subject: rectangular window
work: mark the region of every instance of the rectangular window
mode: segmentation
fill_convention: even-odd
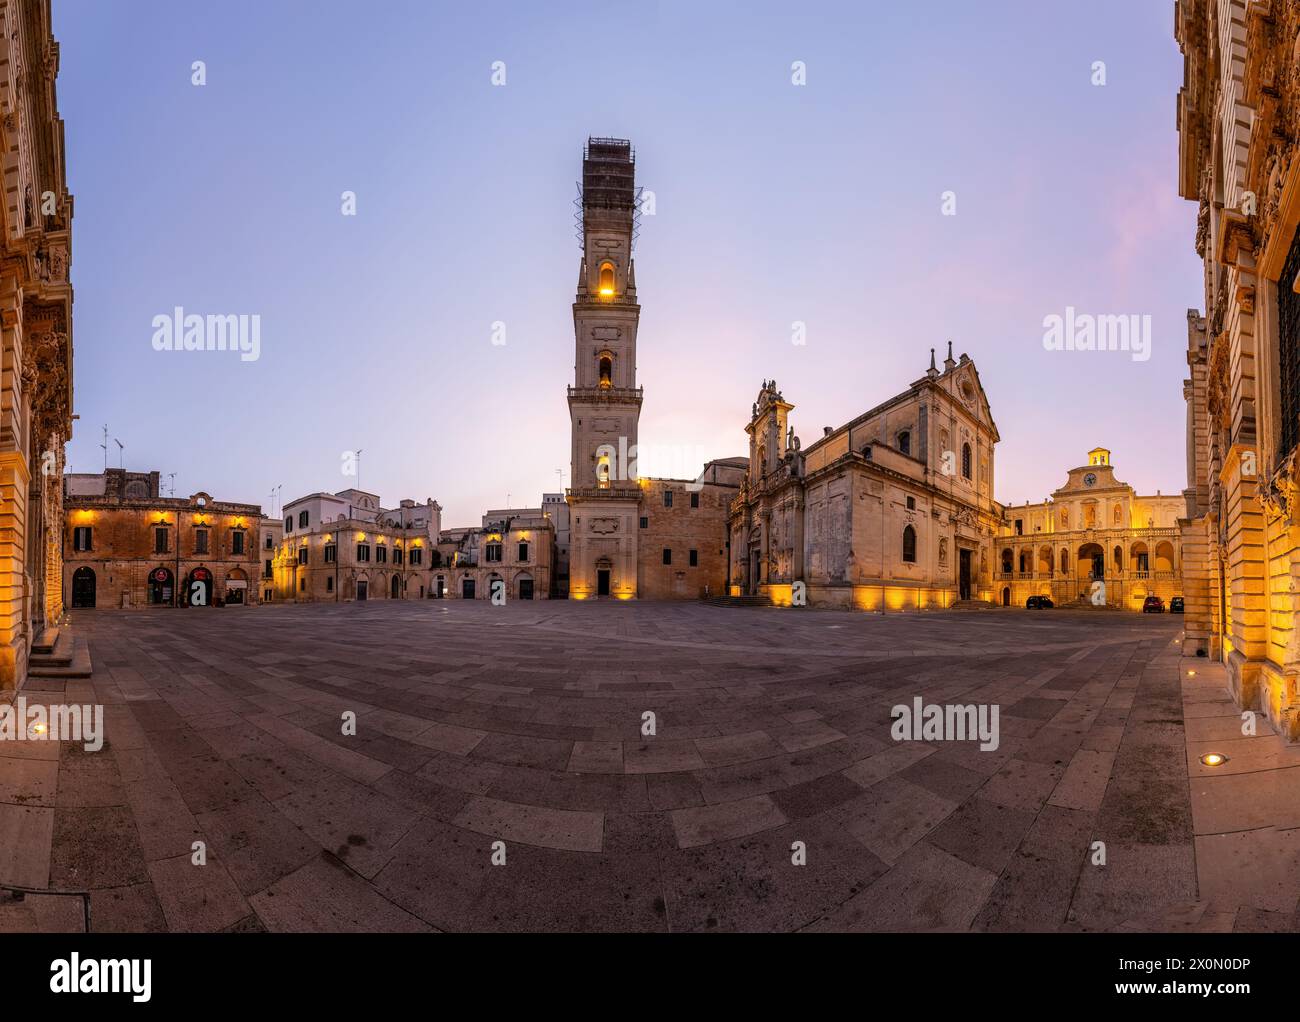
[[[334,544],[327,544],[324,549],[324,559],[325,563],[334,563],[337,558],[337,546]]]
[[[306,510],[302,510],[298,516],[298,524],[300,528],[304,528],[308,526],[309,522],[309,512]]]
[[[1023,535],[1023,519],[1016,519],[1014,522],[1014,531],[1016,536]]]
[[[662,563],[665,565],[671,565],[672,561],[672,553],[670,548],[663,548],[662,555]]]
[[[526,542],[520,542],[518,545],[518,561],[521,563],[527,563],[529,556],[529,544]]]
[[[673,507],[673,491],[669,490],[665,490],[663,494],[663,506],[667,508]]]
[[[274,548],[274,539],[272,535],[267,535],[265,541],[265,548],[269,550]]]
[[[387,548],[383,545],[378,545],[376,548],[376,563],[387,563]]]
[[[88,551],[92,550],[92,532],[91,527],[83,527],[74,527],[74,550],[79,551]]]
[[[644,516],[641,516],[639,521],[640,529],[647,529],[649,521],[648,517]]]
[[[502,545],[499,543],[489,543],[486,547],[485,554],[486,562],[491,563],[499,563],[502,559]]]
[[[301,546],[298,551],[298,563],[304,565],[308,564],[309,550],[307,546]]]
[[[910,495],[906,497],[906,508],[909,510],[914,510],[916,506],[915,497]]]
[[[245,534],[242,530],[235,530],[232,534],[231,544],[232,543],[231,551],[233,556],[241,556],[244,554]]]
[[[698,551],[692,548],[689,552],[689,566],[694,567],[698,566]]]
[[[271,578],[273,574],[273,561],[269,559],[264,561],[264,578]]]
[[[700,496],[699,492],[692,491],[690,495],[690,507],[693,509],[699,508],[700,504]]]
[[[409,553],[409,563],[413,566],[421,565],[422,561],[422,552],[420,548],[413,548]]]
[[[285,518],[285,529],[286,533],[293,531],[293,520],[292,516],[290,516]]]
[[[403,552],[401,547],[394,547],[392,552],[393,556],[393,563],[397,565],[402,564],[403,556]]]
[[[205,554],[209,552],[209,530],[205,529],[198,529],[195,533],[195,554]]]
[[[1300,272],[1300,230],[1296,231],[1277,287],[1278,309],[1279,380],[1281,444],[1278,453],[1280,458],[1285,458],[1300,439],[1300,295],[1294,291],[1293,284]]]
[[[356,551],[356,558],[358,562],[369,562],[371,551],[369,545],[358,543]]]
[[[169,549],[168,529],[164,528],[155,528],[155,542],[154,553],[167,553]]]
[[[326,588],[327,592],[333,592],[334,586],[334,580],[333,576],[326,576]]]

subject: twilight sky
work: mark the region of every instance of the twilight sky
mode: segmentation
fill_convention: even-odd
[[[1176,197],[1175,95],[1183,77],[1168,0],[853,2],[450,3],[402,0],[366,5],[325,0],[131,0],[53,0],[74,223],[76,434],[68,450],[71,471],[100,471],[102,424],[125,444],[125,467],[175,473],[175,492],[262,503],[356,484],[342,472],[343,452],[362,448],[361,485],[385,500],[438,498],[445,526],[474,523],[485,508],[534,504],[568,480],[573,295],[580,261],[571,205],[587,135],[630,137],[637,150],[639,183],[656,194],[635,251],[641,319],[637,370],[646,395],[640,426],[644,474],[686,475],[681,463],[746,453],[745,421],[763,378],[777,379],[805,444],[911,384],[950,339],[977,362],[1000,432],[995,495],[1005,503],[1043,499],[1096,444],[1111,447],[1118,476],[1145,492],[1183,489],[1186,309],[1199,303],[1200,268],[1192,247],[1195,206]],[[180,305],[188,312],[261,315],[261,356],[153,350],[153,318]],[[1123,352],[1045,351],[1043,319],[1070,307],[1092,315],[1151,315],[1152,357],[1139,363]],[[340,215],[343,191],[356,192],[357,216]],[[807,86],[791,85],[791,62],[806,63]],[[957,215],[941,215],[941,193],[956,192]],[[191,85],[193,61],[206,61],[207,85]],[[492,62],[506,62],[506,86],[492,86]],[[806,322],[806,345],[791,344],[792,322]],[[1105,61],[1106,85],[1091,84],[1093,62]],[[496,321],[506,324],[506,344],[491,343]]]

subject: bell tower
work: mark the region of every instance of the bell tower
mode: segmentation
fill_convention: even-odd
[[[583,250],[573,310],[575,337],[574,384],[567,389],[571,424],[571,487],[567,496],[571,509],[570,596],[577,599],[600,596],[635,597],[637,587],[637,530],[642,490],[634,471],[642,392],[636,383],[636,345],[639,317],[632,252],[637,216],[634,174],[635,155],[629,140],[590,137],[585,148],[579,201]]]

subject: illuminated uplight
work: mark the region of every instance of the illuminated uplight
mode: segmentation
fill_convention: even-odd
[[[1228,761],[1228,757],[1219,753],[1208,753],[1199,758],[1202,764],[1210,767],[1214,767],[1222,765]]]
[[[29,733],[36,735],[43,735],[47,733],[49,729],[47,724],[43,723],[34,723],[31,727]]]

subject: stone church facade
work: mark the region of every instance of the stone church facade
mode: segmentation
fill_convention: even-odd
[[[997,430],[974,363],[965,354],[955,361],[950,350],[941,370],[933,364],[910,388],[804,447],[788,421],[794,407],[772,381],[765,381],[751,410],[748,471],[729,511],[732,593],[767,596],[779,605],[795,600],[801,582],[808,605],[890,611],[945,608],[964,600],[992,600],[993,547],[1001,513],[993,494]]]
[[[24,681],[32,642],[62,614],[63,450],[72,429],[72,289],[70,284],[72,197],[67,190],[63,127],[55,98],[60,49],[52,34],[50,0],[0,0],[0,165],[4,197],[0,233],[0,344],[3,348],[0,375],[0,689],[13,689]]]
[[[1179,0],[1174,30],[1185,59],[1185,81],[1178,95],[1179,193],[1199,206],[1194,245],[1203,263],[1204,313],[1189,311],[1186,379],[1188,483],[1182,532],[1186,594],[1185,648],[1225,663],[1230,690],[1241,707],[1266,712],[1274,726],[1292,741],[1300,739],[1300,631],[1295,628],[1300,577],[1300,243],[1300,70],[1295,57],[1300,31],[1300,4],[1237,0]]]

